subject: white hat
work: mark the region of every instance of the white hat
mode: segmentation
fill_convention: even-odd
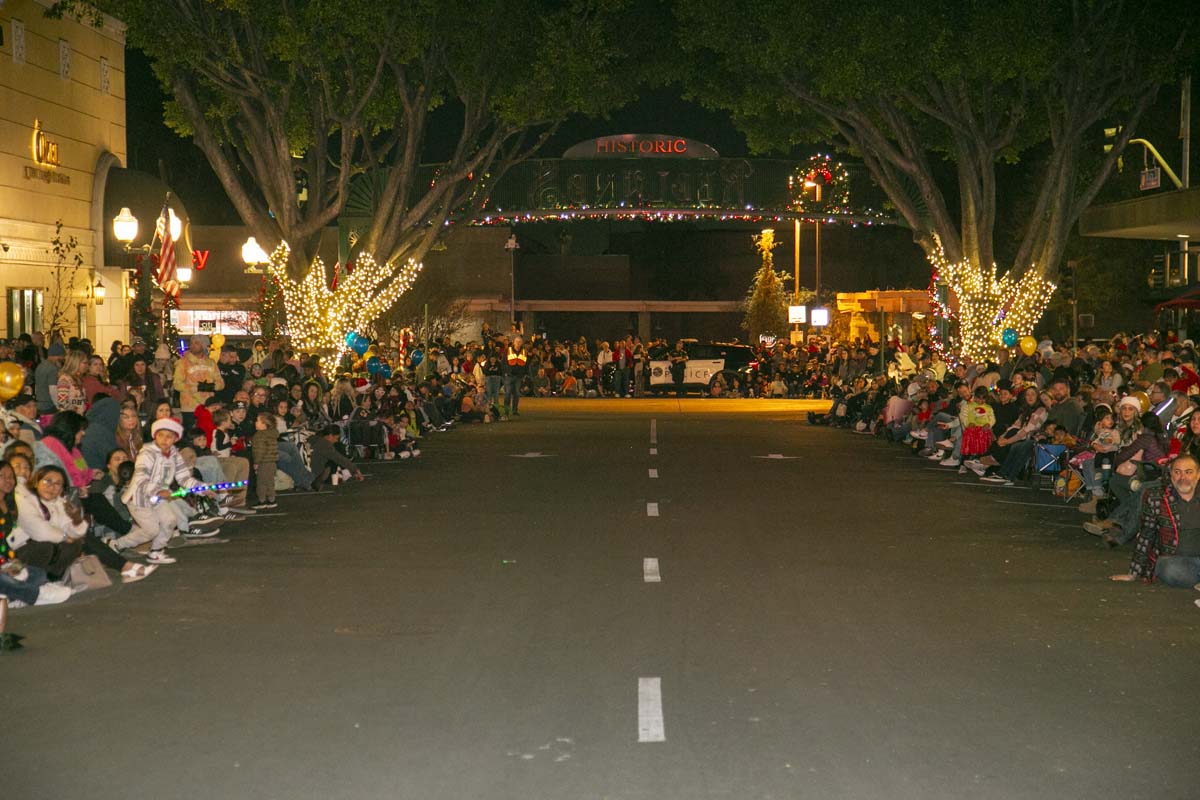
[[[184,431],[181,422],[173,418],[167,417],[155,421],[152,425],[151,430],[152,436],[157,434],[161,430],[167,430],[172,432],[176,435],[177,439],[182,439]]]
[[[1118,401],[1117,408],[1119,408],[1123,405],[1130,405],[1137,411],[1140,413],[1142,409],[1140,401],[1136,398],[1132,396],[1125,396]]]

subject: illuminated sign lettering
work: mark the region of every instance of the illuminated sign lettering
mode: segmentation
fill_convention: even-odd
[[[47,167],[56,167],[60,166],[59,147],[57,142],[49,139],[41,128],[40,120],[35,119],[31,145],[33,159],[37,164]]]
[[[708,145],[680,136],[657,134],[626,134],[600,137],[582,142],[569,148],[563,157],[567,159],[625,158],[671,158],[714,159],[719,157],[718,153]]]

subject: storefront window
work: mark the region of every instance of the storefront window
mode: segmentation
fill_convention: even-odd
[[[42,330],[43,314],[43,291],[39,289],[19,289],[9,288],[7,295],[7,329],[9,338],[15,338],[23,333],[31,333]]]

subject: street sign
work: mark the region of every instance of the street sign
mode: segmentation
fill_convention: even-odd
[[[823,327],[828,325],[830,321],[830,312],[828,308],[813,308],[811,314],[811,325],[815,327]]]
[[[1144,191],[1159,188],[1161,184],[1161,170],[1158,166],[1143,170],[1140,174],[1140,189]]]
[[[803,305],[790,305],[788,308],[788,320],[789,324],[807,324],[807,306]]]
[[[215,332],[217,328],[217,320],[199,320],[197,324],[197,329],[201,332],[209,332],[207,333]]]

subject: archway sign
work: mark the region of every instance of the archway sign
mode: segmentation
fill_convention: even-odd
[[[488,200],[480,211],[454,214],[452,223],[474,225],[507,225],[536,221],[597,219],[696,220],[766,223],[795,220],[871,225],[895,222],[879,210],[866,207],[839,208],[833,215],[794,202],[793,178],[802,164],[792,159],[722,158],[713,147],[687,137],[668,134],[620,134],[590,139],[568,148],[562,158],[529,159],[514,166],[487,190]],[[375,206],[374,197],[386,176],[378,170],[356,179],[341,224],[370,218]],[[423,166],[432,180],[438,165]]]

